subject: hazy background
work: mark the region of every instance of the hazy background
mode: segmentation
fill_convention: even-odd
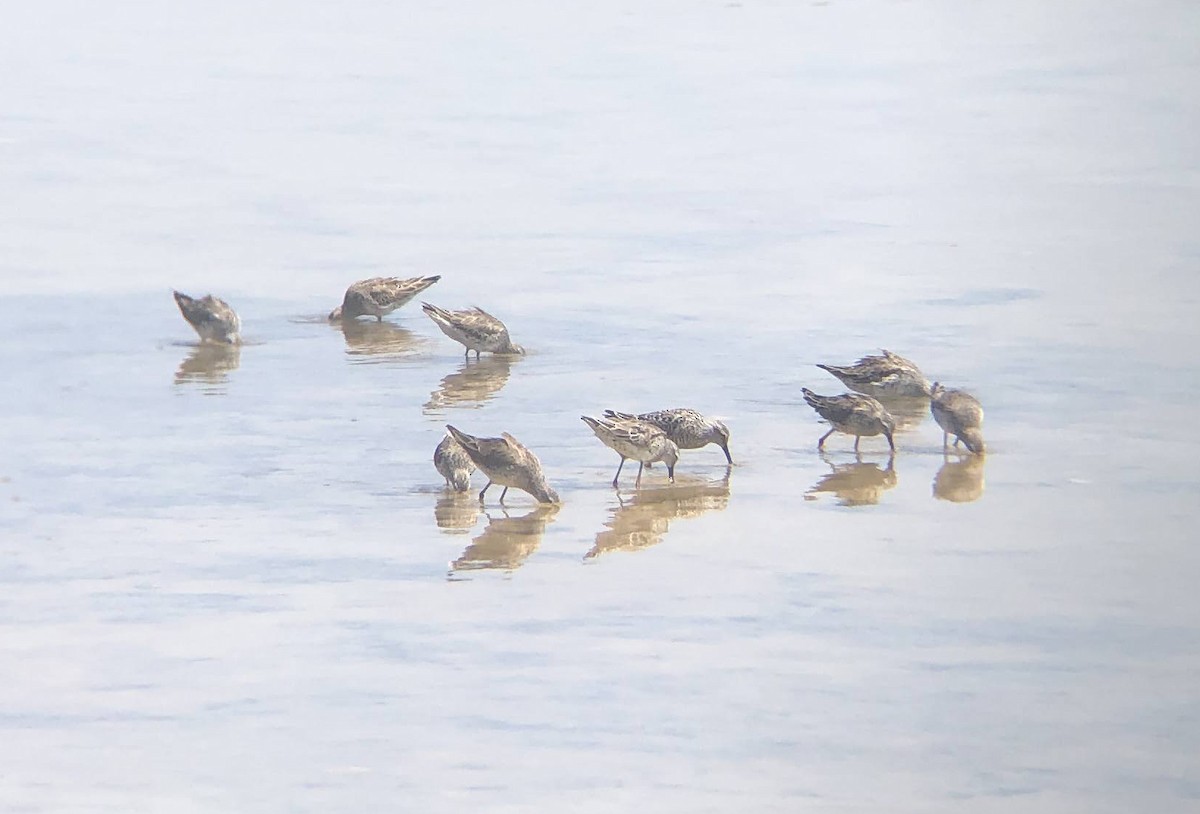
[[[0,52],[0,809],[16,811],[845,811],[1192,811],[1200,802],[1200,619],[1195,412],[1200,193],[1200,6],[1190,3],[835,3],[472,3],[6,4]],[[987,461],[944,460],[933,422],[910,420],[890,468],[882,441],[831,438],[827,460],[814,447],[824,430],[798,389],[841,390],[814,362],[845,363],[882,346],[908,355],[932,377],[976,392],[987,408]],[[380,274],[443,274],[425,298],[445,307],[484,306],[503,318],[530,356],[470,366],[413,304],[381,326],[331,327],[322,320],[352,280]],[[617,456],[588,433],[580,413],[692,405],[728,421],[736,467],[727,475],[718,449],[685,452],[674,487],[658,473],[612,491]],[[447,497],[429,459],[447,421],[475,434],[513,433],[537,451],[565,504],[547,513],[511,491],[508,509]],[[196,348],[170,288],[225,297],[242,315],[247,346],[227,355]]]

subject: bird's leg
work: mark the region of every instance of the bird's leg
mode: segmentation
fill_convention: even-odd
[[[945,452],[948,447],[948,432],[944,431],[943,434],[943,451]]]
[[[861,436],[856,435],[856,438],[854,446],[854,450],[857,454],[859,451],[859,444],[861,440]]]
[[[376,315],[377,322],[380,323],[382,322],[382,315]]]
[[[823,451],[825,440],[835,431],[832,427],[828,432],[819,439],[818,444],[818,449]]]
[[[505,486],[501,494],[499,501],[502,506],[503,504],[505,496],[509,487]]]
[[[618,480],[624,463],[626,459],[623,455],[621,458],[620,463],[612,484],[614,488],[618,488]]]
[[[957,436],[956,437],[953,445],[955,448],[959,447],[961,439]]]
[[[492,485],[492,481],[489,479],[488,483],[485,486],[479,493],[479,499],[482,504],[484,501],[484,495],[488,489]]]
[[[640,485],[640,481],[642,473],[644,466],[644,462],[639,462],[639,471],[637,477],[635,481],[635,487]]]
[[[469,347],[465,349],[465,359],[469,360],[470,356],[471,349]]]
[[[476,357],[477,362],[480,358],[480,350],[476,349],[475,353]]]

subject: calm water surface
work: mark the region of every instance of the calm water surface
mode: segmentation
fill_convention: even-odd
[[[63,2],[16,9],[0,35],[0,810],[17,811],[1080,811],[1192,811],[1200,807],[1200,615],[1195,416],[1200,194],[1198,7],[1182,2],[965,7],[955,3],[618,3],[580,9],[519,2],[426,9],[312,4],[109,8]],[[987,458],[947,456],[923,405],[904,413],[894,459],[881,439],[833,437],[820,455],[821,426],[798,391],[839,392],[815,362],[845,363],[882,346],[915,358],[932,378],[976,392],[987,408]],[[351,280],[384,273],[444,275],[424,296],[448,308],[480,304],[505,319],[527,357],[470,360],[412,305],[383,322],[331,327],[324,319]],[[617,459],[578,419],[585,412],[692,405],[728,421],[735,467],[714,447],[684,453],[673,485],[661,467],[611,488]],[[506,506],[448,494],[429,460],[447,422],[476,434],[512,433],[537,451],[564,504],[545,508],[512,491]],[[170,288],[222,295],[241,312],[247,343],[236,350],[198,347],[170,298]]]

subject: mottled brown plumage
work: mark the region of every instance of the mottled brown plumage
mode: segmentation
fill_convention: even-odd
[[[512,342],[506,327],[499,319],[478,307],[457,311],[443,309],[426,302],[422,304],[422,310],[448,337],[465,346],[467,356],[473,349],[478,360],[481,351],[486,351],[496,354],[524,354],[524,349]]]
[[[816,366],[833,374],[852,390],[878,398],[928,396],[930,388],[929,382],[914,363],[903,357],[884,349],[880,355],[866,355],[852,365],[840,366],[821,364]]]
[[[694,409],[686,408],[671,408],[634,415],[607,409],[604,414],[606,418],[617,420],[641,420],[657,426],[681,449],[697,449],[713,443],[720,447],[724,453],[728,463],[732,464],[732,458],[728,447],[730,436],[729,428],[722,422],[705,416]]]
[[[881,403],[872,397],[862,394],[845,394],[833,396],[821,396],[805,388],[801,390],[805,400],[819,415],[831,423],[831,429],[818,441],[818,448],[823,450],[824,442],[835,430],[855,436],[855,452],[859,447],[860,437],[884,434],[891,449],[895,449],[893,434],[895,425],[894,420]]]
[[[678,458],[678,448],[662,429],[650,423],[636,419],[612,419],[581,416],[582,420],[589,426],[600,440],[619,454],[621,460],[612,485],[617,488],[620,473],[626,459],[639,460],[639,469],[635,484],[638,485],[646,463],[664,461],[668,469],[669,480],[674,480],[674,468]]]
[[[440,280],[440,276],[404,278],[391,278],[377,277],[358,281],[349,286],[344,295],[343,303],[332,311],[328,317],[330,321],[354,319],[361,316],[372,316],[381,322],[383,317],[409,302],[418,294]]]
[[[985,446],[982,434],[982,426],[984,414],[981,403],[975,397],[960,389],[948,389],[935,382],[931,389],[931,412],[936,422],[943,430],[943,449],[947,444],[949,435],[955,435],[955,447],[961,440],[972,453],[981,454],[985,452]]]
[[[469,491],[471,474],[475,471],[476,465],[464,449],[451,435],[447,434],[434,450],[433,461],[436,469],[445,479],[448,486],[459,492]]]
[[[480,502],[490,486],[494,483],[504,486],[500,499],[501,504],[510,486],[526,491],[541,503],[559,503],[559,496],[547,483],[537,456],[507,432],[498,438],[482,438],[466,434],[448,424],[447,429],[481,471],[489,478],[489,482],[479,494]]]
[[[224,301],[209,294],[202,298],[194,298],[177,291],[173,291],[174,298],[184,318],[194,329],[202,340],[224,344],[237,344],[241,343],[240,332],[240,319],[234,310]]]

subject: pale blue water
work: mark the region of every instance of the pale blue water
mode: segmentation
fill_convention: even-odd
[[[1187,5],[744,4],[462,4],[436,9],[276,5],[97,8],[67,3],[11,8],[0,42],[0,670],[0,809],[18,811],[953,811],[1190,811],[1200,805],[1200,666],[1195,441],[1198,170],[1196,10]],[[882,440],[864,439],[861,465],[837,435],[823,460],[814,447],[823,430],[798,390],[839,391],[814,362],[844,363],[883,346],[915,358],[931,377],[973,390],[985,403],[990,453],[981,465],[942,457],[937,427],[915,415],[889,470]],[[426,298],[448,308],[479,304],[503,317],[529,356],[473,364],[413,306],[345,333],[322,320],[351,280],[382,274],[442,274]],[[731,425],[732,472],[716,448],[684,453],[673,487],[659,469],[613,492],[617,458],[587,431],[581,412],[695,405]],[[480,435],[510,431],[537,451],[565,503],[552,512],[511,491],[508,509],[447,496],[429,459],[447,421]],[[248,344],[232,354],[198,351],[170,296],[171,288],[226,297],[241,313]]]

